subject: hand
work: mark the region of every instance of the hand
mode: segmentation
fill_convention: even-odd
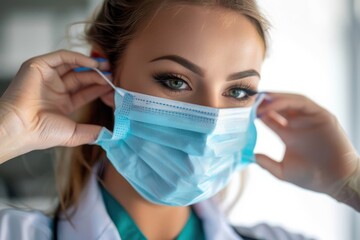
[[[354,148],[345,134],[336,118],[326,110],[307,98],[303,96],[293,94],[269,93],[266,100],[261,104],[258,110],[258,115],[264,123],[274,131],[281,139],[284,143],[286,147],[285,153],[282,161],[278,162],[263,154],[257,154],[257,163],[278,178],[295,184],[301,187],[331,195],[339,191],[345,180],[353,175],[359,163],[358,156]]]
[[[33,58],[25,62],[21,67],[15,78],[0,99],[0,109],[1,133],[9,139],[17,139],[16,145],[23,144],[27,151],[39,149],[44,149],[56,146],[61,146],[72,147],[89,143],[95,140],[101,129],[101,126],[82,124],[77,123],[68,116],[81,107],[100,97],[111,93],[112,89],[95,71],[89,72],[74,72],[73,69],[81,66],[86,67],[95,67],[105,71],[109,71],[109,65],[106,61],[100,63],[93,59],[79,53],[62,50]]]

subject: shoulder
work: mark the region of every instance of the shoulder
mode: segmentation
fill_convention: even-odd
[[[241,235],[250,240],[250,239],[255,240],[255,239],[262,240],[314,240],[314,238],[310,238],[302,235],[300,234],[292,233],[283,229],[283,228],[262,223],[251,227],[233,226],[234,230]]]
[[[52,239],[52,222],[51,218],[38,211],[26,211],[14,209],[4,209],[0,211],[0,240],[15,239],[25,239],[48,240]]]

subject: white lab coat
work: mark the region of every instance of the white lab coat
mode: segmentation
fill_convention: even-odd
[[[95,174],[92,175],[81,196],[79,206],[75,213],[71,216],[72,223],[62,217],[58,223],[58,240],[71,240],[75,239],[86,240],[121,240],[117,229],[107,213],[97,181]],[[0,240],[50,240],[53,238],[52,223],[52,219],[38,211],[23,211],[12,209],[0,210]],[[243,240],[233,229],[214,203],[210,200],[207,200],[194,205],[194,210],[201,219],[203,224],[205,234],[207,240]],[[261,224],[251,228],[244,228],[238,227],[239,231],[256,239],[269,240],[302,240],[309,239],[299,235],[290,233],[280,228],[275,227],[271,227],[265,224]]]

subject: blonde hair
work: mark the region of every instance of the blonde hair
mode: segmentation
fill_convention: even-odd
[[[177,4],[189,4],[205,6],[217,6],[227,8],[236,11],[245,16],[249,19],[256,29],[264,44],[265,48],[267,47],[266,34],[268,27],[268,23],[261,14],[255,0],[141,0],[105,0],[93,20],[88,23],[85,34],[85,38],[90,45],[101,50],[101,51],[109,61],[112,69],[116,69],[121,65],[122,57],[130,41],[134,38],[142,23],[151,18],[152,15],[162,7]],[[59,186],[59,206],[58,211],[62,212],[66,210],[71,206],[78,206],[80,194],[91,174],[93,166],[100,161],[100,157],[104,152],[99,146],[93,145],[84,145],[70,149],[66,149],[61,159],[57,174],[57,182]],[[99,99],[97,99],[80,112],[76,118],[78,122],[104,126],[112,131],[114,122],[112,108],[106,105]]]

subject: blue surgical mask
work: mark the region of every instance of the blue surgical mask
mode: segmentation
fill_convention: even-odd
[[[258,98],[253,108],[232,108],[220,109],[166,99],[128,91],[114,86],[99,70],[95,69],[114,88],[115,92],[115,120],[113,132],[103,127],[97,139],[92,143],[100,146],[106,151],[107,157],[115,168],[132,186],[142,197],[151,202],[157,204],[175,206],[184,206],[193,204],[212,197],[227,185],[234,173],[255,161],[254,150],[257,135],[254,121],[256,114],[256,109],[262,98]]]

